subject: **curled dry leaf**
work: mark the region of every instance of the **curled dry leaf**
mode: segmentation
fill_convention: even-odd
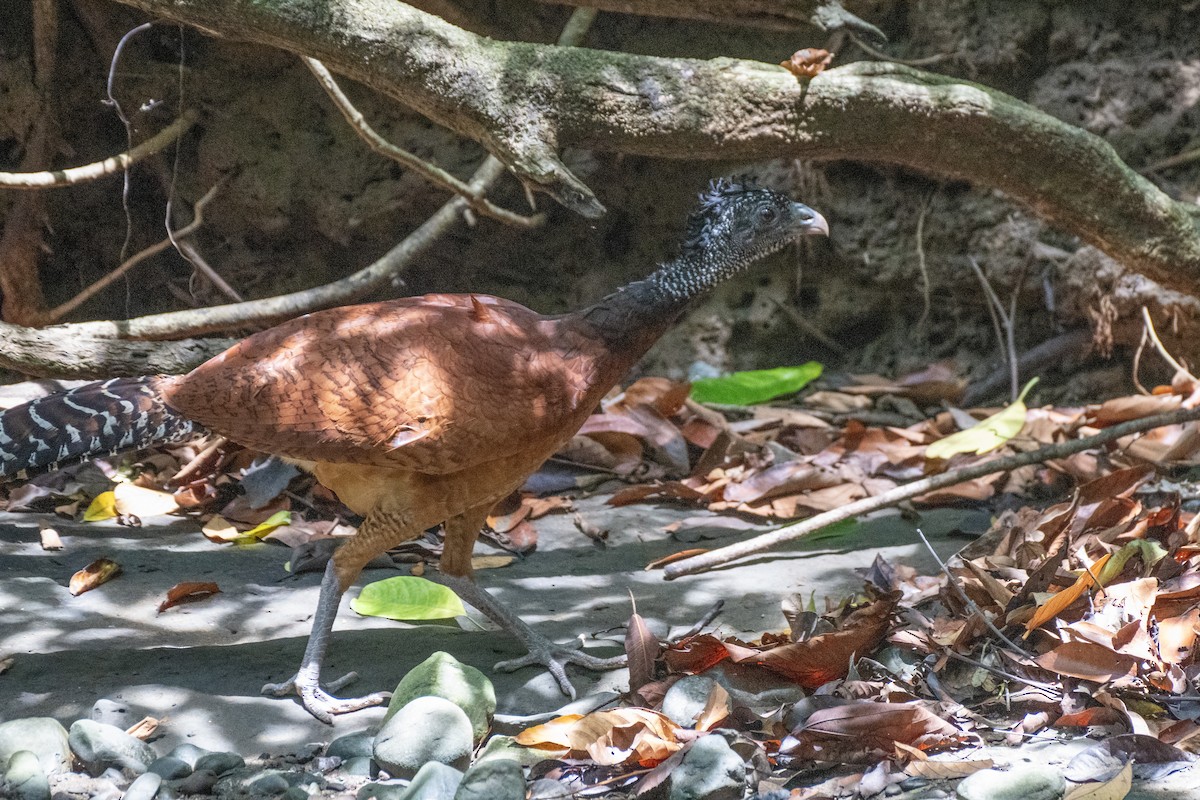
[[[805,48],[795,52],[787,61],[781,62],[780,66],[786,69],[798,78],[813,78],[820,74],[831,62],[834,55],[826,50],[818,48]]]
[[[218,585],[212,582],[181,582],[168,590],[166,599],[158,606],[158,612],[161,613],[168,609],[181,604],[199,601],[220,592]]]
[[[677,737],[680,727],[660,713],[642,708],[621,708],[608,711],[594,712],[585,716],[567,715],[528,729],[516,735],[517,744],[553,753],[555,757],[591,760],[598,764],[609,766],[626,764],[651,767],[663,761],[683,746]]]
[[[69,591],[74,597],[103,584],[120,574],[122,568],[118,563],[105,557],[94,561],[86,567],[74,573],[69,582]]]
[[[162,720],[148,716],[143,718],[126,730],[126,733],[140,740],[145,741],[149,740],[157,731],[161,724]]]

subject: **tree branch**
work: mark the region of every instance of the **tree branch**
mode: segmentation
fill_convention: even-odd
[[[173,374],[187,372],[236,343],[237,339],[191,339],[168,342],[121,341],[81,335],[67,326],[38,329],[0,322],[0,367],[11,369],[33,377],[94,379],[99,376],[109,377],[132,376],[159,373]]]
[[[1173,200],[1125,165],[1105,141],[996,90],[894,64],[859,63],[827,71],[804,86],[778,66],[733,59],[674,59],[485,39],[397,1],[337,0],[317,4],[296,0],[119,0],[151,13],[231,39],[269,45],[319,59],[333,70],[363,82],[487,147],[528,184],[549,193],[568,207],[593,217],[604,209],[594,195],[558,158],[559,147],[574,145],[647,156],[728,159],[800,158],[881,161],[1000,189],[1054,223],[1165,286],[1193,294],[1200,277],[1200,208]]]
[[[599,10],[646,16],[657,16],[699,20],[779,30],[791,30],[811,25],[830,31],[845,28],[880,39],[886,39],[879,29],[847,11],[838,0],[538,0],[547,3],[594,8]]]

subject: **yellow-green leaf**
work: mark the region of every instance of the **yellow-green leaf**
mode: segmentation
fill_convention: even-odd
[[[731,405],[750,405],[764,402],[779,396],[796,392],[821,375],[823,370],[822,364],[815,362],[808,362],[801,365],[762,370],[736,372],[727,376],[697,380],[692,383],[691,398],[698,402],[707,402]]]
[[[351,600],[350,605],[355,612],[367,616],[375,616],[404,621],[445,619],[465,615],[466,611],[457,595],[448,588],[423,578],[408,576],[400,576],[375,582],[364,586],[358,597]]]
[[[1017,400],[1006,408],[966,429],[945,437],[929,445],[926,449],[927,458],[948,459],[955,455],[965,453],[983,454],[998,448],[1021,432],[1025,424],[1027,411],[1024,398],[1039,379],[1033,378],[1026,384]]]
[[[288,525],[291,522],[290,511],[283,510],[275,513],[265,521],[245,532],[239,538],[239,540],[259,540],[278,528]]]
[[[88,522],[101,521],[117,517],[115,492],[107,491],[98,495],[92,500],[84,514],[83,521]]]

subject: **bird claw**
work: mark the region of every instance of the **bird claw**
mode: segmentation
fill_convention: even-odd
[[[532,643],[529,647],[529,653],[519,658],[503,661],[494,665],[493,670],[501,672],[512,672],[527,666],[542,666],[553,676],[563,694],[574,700],[577,695],[572,683],[566,673],[566,665],[571,664],[595,671],[603,671],[623,667],[626,663],[626,656],[602,658],[586,654],[580,650],[581,642],[570,645],[561,645],[548,641]]]
[[[299,696],[301,705],[313,716],[320,721],[332,725],[334,716],[376,706],[388,702],[391,697],[391,692],[378,692],[355,698],[336,698],[329,692],[336,692],[358,678],[357,674],[352,672],[328,684],[328,691],[322,689],[316,677],[303,677],[298,673],[286,682],[263,685],[261,692],[265,696],[283,697],[294,695]]]

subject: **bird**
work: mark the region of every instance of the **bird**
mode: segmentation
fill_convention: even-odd
[[[623,658],[601,658],[555,643],[535,631],[473,580],[471,550],[491,508],[517,488],[577,432],[602,399],[696,299],[766,256],[808,235],[829,235],[826,219],[808,206],[745,178],[715,180],[699,198],[677,256],[660,264],[648,277],[628,284],[587,307],[563,315],[543,316],[513,301],[480,294],[429,294],[317,311],[254,334],[186,374],[109,379],[53,394],[0,413],[0,477],[121,450],[134,450],[208,431],[302,466],[364,520],[335,551],[324,572],[312,628],[300,666],[291,679],[262,687],[266,696],[297,696],[302,706],[320,721],[388,701],[386,691],[348,698],[335,695],[354,675],[322,684],[321,670],[341,598],[372,558],[441,524],[446,536],[436,578],[519,639],[529,655],[496,665],[499,670],[544,665],[566,695],[575,696],[566,665],[599,670],[619,667]]]

